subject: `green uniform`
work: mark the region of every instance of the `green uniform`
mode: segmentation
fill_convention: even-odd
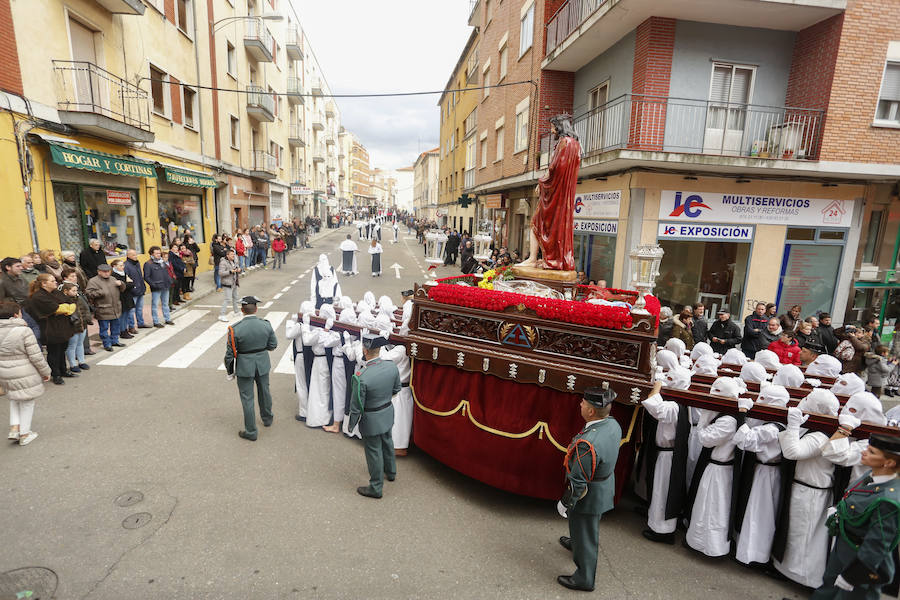
[[[398,368],[393,362],[378,358],[374,358],[355,371],[352,381],[350,405],[350,425],[351,431],[358,421],[365,448],[365,454],[370,478],[369,487],[378,495],[382,494],[383,480],[385,475],[392,479],[396,474],[396,464],[391,430],[394,422],[394,411],[391,401],[392,397],[401,391],[401,383]]]
[[[829,526],[836,535],[835,544],[829,556],[824,575],[824,584],[812,594],[811,598],[816,600],[837,599],[867,599],[878,600],[881,596],[881,585],[856,584],[857,581],[864,580],[871,574],[880,574],[885,577],[885,583],[890,582],[895,572],[892,551],[897,543],[898,530],[900,526],[900,477],[876,485],[868,475],[850,486],[837,507],[837,513],[829,519]],[[855,586],[853,591],[846,591],[833,585],[838,574]]]
[[[261,419],[265,425],[271,424],[273,418],[272,409],[272,401],[269,388],[270,359],[268,353],[277,347],[277,339],[270,323],[253,315],[248,315],[229,329],[226,339],[225,367],[228,374],[236,375],[244,416],[244,425],[247,436],[255,439],[258,433],[256,424],[253,388],[256,384]]]
[[[621,428],[615,419],[608,417],[602,420],[589,424],[572,440],[567,452],[567,476],[569,488],[563,501],[566,506],[574,561],[577,568],[572,578],[576,584],[588,588],[594,588],[598,551],[600,516],[614,507],[615,484],[614,471],[622,435]]]

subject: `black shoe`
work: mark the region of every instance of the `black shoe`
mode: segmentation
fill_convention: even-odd
[[[239,436],[240,437],[249,441],[256,441],[257,437],[256,436],[252,436],[242,429],[238,434]]]
[[[104,346],[103,349],[109,352],[113,352],[113,350],[111,346]]]
[[[79,363],[79,365],[78,365],[81,370],[89,370],[90,368],[90,366],[88,364],[84,363]]]
[[[52,378],[52,382],[57,385],[63,385],[66,383],[65,382],[61,376],[57,376]]]
[[[391,482],[395,481],[396,477],[396,475],[394,474],[386,474],[385,476],[386,480]]]
[[[119,347],[126,347],[126,345],[120,342],[115,342],[117,343],[113,343],[112,346]]]
[[[97,352],[91,349],[85,350],[85,355],[95,355],[96,353]]]
[[[169,325],[174,325],[174,322],[170,320],[168,320],[164,322],[166,323],[164,324]]]
[[[61,376],[68,378],[73,378],[78,377],[78,374],[70,370],[69,370],[62,374],[64,375]]]
[[[675,538],[674,533],[670,533],[666,534],[658,533],[650,529],[646,529],[641,534],[647,539],[654,542],[667,544],[674,545]]]
[[[164,328],[164,325],[162,324],[157,323],[152,326],[155,328]]]
[[[564,587],[574,590],[581,591],[587,591],[589,592],[595,589],[592,587],[587,587],[579,585],[575,583],[572,576],[561,575],[557,577],[557,582]]]
[[[119,337],[121,338],[119,339],[132,339],[134,336],[130,333],[124,332],[126,333],[120,333]]]
[[[363,496],[378,499],[379,499],[383,496],[381,494],[377,494],[368,486],[362,486],[357,488],[357,493]]]
[[[137,328],[140,329],[151,328],[154,326],[150,325],[144,324],[142,325],[138,325]]]
[[[298,414],[299,415],[295,415],[295,419],[298,421],[302,422],[306,422],[306,417],[304,417]]]
[[[269,420],[268,422],[264,421],[263,420],[263,425],[266,427],[270,427],[272,424],[273,420]]]
[[[559,538],[559,542],[562,547],[571,552],[572,550],[572,541],[570,537],[566,536],[562,536]]]

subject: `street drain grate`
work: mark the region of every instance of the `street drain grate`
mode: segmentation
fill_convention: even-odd
[[[152,514],[145,512],[131,514],[122,521],[122,526],[127,529],[137,529],[144,526],[152,520]]]
[[[138,491],[128,491],[117,497],[114,501],[114,505],[121,507],[128,507],[136,504],[142,501],[144,497],[142,493]]]
[[[26,567],[0,573],[0,598],[20,598],[34,600],[50,600],[57,589],[58,583],[58,575],[50,569],[39,567]]]

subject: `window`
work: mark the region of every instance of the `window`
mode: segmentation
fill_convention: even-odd
[[[187,127],[194,129],[195,127],[194,117],[196,106],[197,96],[197,92],[190,88],[183,86],[183,102],[184,124]]]
[[[191,19],[193,14],[192,5],[192,0],[176,0],[176,26],[189,37],[191,36]]]
[[[496,129],[496,161],[501,161],[503,158],[504,132],[504,129],[502,126]]]
[[[491,91],[491,74],[489,66],[490,66],[488,62],[483,72],[483,98],[489,98]]]
[[[202,213],[202,197],[198,195],[180,194],[159,192],[159,216],[161,240],[162,245],[168,245],[177,237],[183,236],[187,232],[191,233],[197,243],[205,243]]]
[[[493,0],[485,0],[485,8],[486,14],[485,25],[491,22],[493,15]]]
[[[488,148],[486,136],[486,131],[481,138],[480,142],[481,164],[481,168],[486,168],[487,164],[487,156]]]
[[[151,93],[153,105],[153,111],[157,114],[164,117],[168,117],[168,98],[167,89],[168,75],[164,72],[150,65]]]
[[[897,125],[900,125],[900,63],[887,63],[883,78],[876,115],[876,121],[885,122]]]
[[[508,46],[504,45],[500,51],[500,69],[498,83],[504,79],[507,75],[508,55]]]
[[[103,252],[107,257],[123,256],[128,248],[135,249],[138,253],[142,252],[142,231],[137,190],[111,189],[70,184],[54,183],[53,190],[60,239],[63,247],[77,252],[84,248],[85,239],[94,238],[100,240]]]
[[[521,18],[520,27],[520,41],[519,58],[533,45],[534,15],[534,2],[532,2],[525,11]]]
[[[235,49],[234,45],[226,41],[227,69],[227,73],[234,78],[237,79],[237,63],[236,58]]]
[[[469,137],[468,136],[474,133],[476,125],[476,109],[473,109],[471,113],[467,117],[464,122],[465,132],[465,136]]]
[[[881,232],[884,212],[880,210],[873,210],[871,213],[866,238],[866,242],[864,248],[862,260],[863,264],[872,264],[876,263],[876,254],[879,243],[879,235]]]
[[[240,145],[240,134],[239,119],[231,115],[230,120],[231,143],[231,147],[235,149],[239,149]]]
[[[530,99],[527,97],[517,105],[516,110],[515,135],[514,153],[521,152],[527,148],[529,140],[529,115]]]

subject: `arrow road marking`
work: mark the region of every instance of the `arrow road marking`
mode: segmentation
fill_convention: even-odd
[[[395,263],[388,268],[396,270],[395,271],[396,278],[400,278],[400,270],[405,268],[397,263]]]

